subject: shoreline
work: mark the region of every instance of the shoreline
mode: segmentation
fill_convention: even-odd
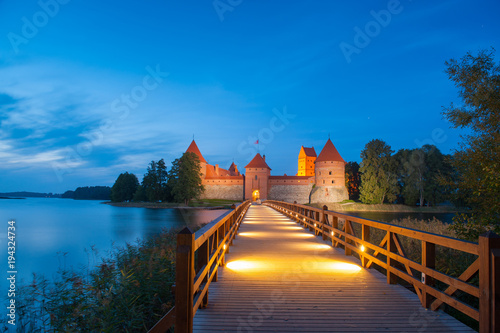
[[[133,208],[138,208],[161,209],[185,209],[202,210],[200,209],[209,210],[223,210],[230,209],[230,205],[225,205],[209,206],[211,205],[203,206],[198,206],[194,207],[192,206],[188,206],[176,203],[164,203],[142,202],[115,202],[107,201],[101,203],[104,204],[116,207]]]
[[[462,213],[467,212],[467,210],[454,207],[455,206],[443,206],[421,207],[412,207],[400,204],[372,204],[374,205],[358,203],[324,203],[326,204],[318,203],[310,204],[311,207],[322,208],[325,204],[330,211],[343,212],[375,212],[398,213]]]
[[[320,208],[324,205],[328,206],[328,210],[345,213],[350,212],[376,212],[399,213],[460,213],[467,212],[467,210],[457,208],[452,206],[412,207],[399,204],[377,204],[371,205],[359,203],[325,203],[314,203],[309,205],[316,208]],[[230,209],[231,203],[213,203],[208,202],[205,204],[202,203],[197,206],[187,206],[182,204],[169,202],[165,203],[141,202],[115,202],[107,201],[101,203],[116,207],[135,208],[166,209],[205,209],[209,210],[226,209]]]

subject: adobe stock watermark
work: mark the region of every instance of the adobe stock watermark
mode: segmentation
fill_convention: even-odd
[[[65,5],[71,1],[69,0],[39,0],[37,3],[41,10],[35,12],[30,18],[24,16],[21,18],[22,24],[20,34],[8,32],[7,37],[12,47],[16,54],[20,52],[19,46],[23,44],[28,44],[30,40],[37,36],[40,29],[44,28],[49,22],[53,18],[60,12],[61,5]]]
[[[399,0],[389,0],[387,4],[387,9],[383,9],[377,12],[373,10],[370,11],[370,15],[374,18],[365,24],[364,29],[356,26],[353,29],[355,33],[352,44],[342,41],[339,46],[348,64],[352,62],[351,58],[353,54],[360,54],[362,49],[366,48],[371,43],[372,39],[376,37],[381,33],[382,29],[386,27],[391,23],[393,15],[398,15],[404,10]]]
[[[114,128],[117,121],[125,120],[129,115],[131,109],[136,109],[139,105],[139,103],[145,100],[150,92],[156,89],[170,73],[166,72],[162,72],[158,63],[154,69],[150,66],[146,66],[145,69],[148,73],[143,78],[141,83],[131,88],[129,92],[123,94],[111,102],[110,109],[115,116],[102,120],[98,128],[92,131],[81,134],[86,140],[73,147],[67,147],[65,157],[62,162],[56,161],[52,163],[52,167],[59,181],[62,182],[65,174],[69,173],[71,169],[81,165],[83,158],[89,156],[92,152],[94,148],[102,144],[104,140],[105,134]]]
[[[221,22],[223,22],[225,18],[224,17],[225,13],[228,12],[233,12],[236,7],[240,5],[244,1],[242,0],[214,0],[212,4]]]
[[[275,108],[272,111],[274,115],[269,122],[269,126],[263,128],[258,132],[257,136],[249,136],[247,140],[242,142],[238,146],[238,153],[245,156],[245,158],[250,159],[254,157],[259,151],[256,147],[256,143],[258,142],[259,148],[264,149],[266,145],[270,143],[274,140],[275,134],[283,131],[286,126],[290,124],[290,120],[294,119],[296,116],[295,114],[291,114],[287,112],[287,108],[288,107],[284,106],[282,112]]]

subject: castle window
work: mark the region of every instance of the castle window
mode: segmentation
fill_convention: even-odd
[[[329,175],[333,174],[332,173],[332,171],[329,171]]]
[[[319,171],[319,175],[321,175],[321,171]]]
[[[323,184],[325,184],[325,180],[323,180]]]
[[[257,180],[257,175],[255,175],[255,180]]]
[[[334,180],[332,180],[332,185],[334,182]]]

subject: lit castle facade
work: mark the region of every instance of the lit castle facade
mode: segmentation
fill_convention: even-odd
[[[345,183],[345,162],[329,138],[318,157],[314,148],[301,147],[298,158],[298,171],[296,176],[271,176],[271,169],[266,162],[265,157],[258,153],[245,167],[245,175],[241,174],[233,161],[228,170],[220,168],[218,164],[210,166],[203,156],[194,140],[191,143],[186,152],[195,153],[200,159],[202,178],[202,183],[206,189],[201,198],[240,200],[250,199],[254,201],[260,199],[278,200],[282,201],[304,203],[315,203],[338,202],[348,199],[348,193]]]

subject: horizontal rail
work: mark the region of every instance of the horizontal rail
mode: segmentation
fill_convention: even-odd
[[[363,267],[368,268],[375,264],[386,270],[387,283],[396,283],[398,277],[413,285],[423,307],[437,310],[442,304],[446,304],[480,322],[481,332],[495,332],[490,320],[484,318],[494,318],[494,312],[500,307],[495,303],[494,288],[499,282],[491,279],[492,262],[489,258],[487,264],[479,265],[483,258],[489,257],[492,250],[500,247],[497,235],[481,236],[479,244],[422,231],[327,210],[326,206],[321,209],[304,205],[268,200],[264,204],[286,215],[310,230],[316,235],[321,235],[324,240],[330,239],[334,247],[343,246],[346,255],[358,254]],[[439,246],[474,255],[479,257],[457,278],[439,271],[435,267],[436,259],[435,246]],[[408,258],[398,236],[404,236],[420,242],[422,251],[420,263]],[[477,308],[461,301],[454,295],[458,290],[478,299],[480,306]],[[370,235],[372,230],[377,230],[385,235],[379,245],[372,242]],[[437,281],[449,286],[444,290],[440,290],[435,287]],[[479,274],[479,287],[468,282]],[[361,235],[356,235],[353,223],[361,227]],[[481,275],[485,281],[481,284]],[[486,297],[489,301],[485,302]]]

